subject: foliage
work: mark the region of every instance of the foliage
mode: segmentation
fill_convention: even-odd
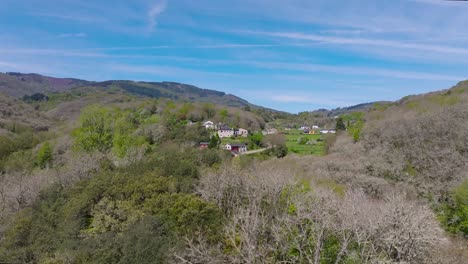
[[[46,101],[50,98],[49,97],[41,93],[34,93],[36,94],[28,95],[24,95],[22,99],[23,99],[23,101],[29,102]]]
[[[439,218],[447,230],[453,233],[457,234],[461,234],[467,238],[468,238],[468,180],[466,180],[453,190],[451,194],[450,199],[443,207],[441,213],[439,214]]]
[[[107,152],[112,147],[113,125],[113,118],[109,109],[103,108],[96,106],[92,106],[84,109],[80,117],[80,127],[73,133],[75,140],[75,146],[79,149],[89,152],[96,150],[103,152]]]
[[[250,133],[248,137],[250,143],[249,145],[253,146],[262,147],[263,138],[263,134],[261,133]]]
[[[49,142],[45,142],[40,148],[37,153],[36,161],[39,167],[42,168],[50,167],[53,159],[52,149]]]
[[[209,148],[211,149],[216,148],[221,144],[221,139],[220,139],[218,134],[216,132],[215,134],[211,136],[209,144]]]
[[[348,134],[352,137],[354,142],[358,142],[360,140],[362,132],[364,125],[364,113],[362,112],[356,112],[342,116],[344,122],[345,121],[346,121],[348,125],[347,126]]]
[[[104,172],[94,178],[82,181],[73,187],[65,188],[57,185],[43,192],[32,208],[19,213],[0,243],[0,259],[10,262],[59,262],[63,258],[71,259],[75,262],[98,263],[108,262],[117,263],[156,263],[165,262],[171,249],[181,242],[181,237],[200,234],[210,240],[218,240],[222,218],[216,206],[207,202],[192,194],[178,192],[179,181],[184,177],[197,177],[197,172],[191,172],[186,156],[168,152],[159,155],[169,155],[158,162],[158,158],[144,161],[139,164],[109,172]],[[196,171],[195,160],[190,166]],[[173,164],[183,164],[178,166]]]
[[[338,131],[342,130],[342,131],[346,130],[346,126],[345,125],[342,117],[338,117],[336,121],[336,130]]]

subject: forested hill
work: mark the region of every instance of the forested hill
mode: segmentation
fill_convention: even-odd
[[[25,95],[30,95],[36,93],[40,93],[61,92],[69,90],[75,87],[86,85],[90,83],[89,81],[82,80],[71,78],[57,78],[45,76],[33,73],[27,74],[11,72],[6,73],[0,73],[0,93],[14,97],[21,97]]]
[[[165,98],[178,101],[211,103],[250,110],[254,110],[268,120],[274,119],[287,116],[287,113],[259,106],[252,104],[246,100],[224,92],[200,88],[192,85],[173,82],[140,82],[125,80],[112,80],[100,82],[94,82],[70,78],[57,78],[33,74],[11,73],[0,73],[0,93],[15,97],[20,97],[37,93],[50,93],[63,92],[75,89],[93,89],[111,91],[117,91],[139,96],[143,97],[158,98]]]

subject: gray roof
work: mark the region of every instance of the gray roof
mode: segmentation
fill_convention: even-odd
[[[229,143],[228,144],[228,145],[236,147],[244,147],[247,145],[244,143],[231,143],[233,144]]]
[[[232,130],[228,125],[224,125],[220,127],[219,130]]]

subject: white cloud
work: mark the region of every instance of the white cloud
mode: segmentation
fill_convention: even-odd
[[[347,45],[358,45],[371,46],[388,47],[402,49],[406,49],[421,50],[442,53],[461,54],[468,55],[468,49],[450,46],[433,45],[429,44],[409,43],[394,40],[376,39],[331,36],[314,34],[308,34],[300,32],[276,32],[254,31],[239,31],[249,34],[262,35],[290,39],[299,40],[318,41],[332,44]]]
[[[87,34],[82,32],[78,33],[66,33],[60,34],[56,37],[61,38],[83,38],[87,37]]]
[[[158,16],[165,11],[167,4],[166,0],[163,0],[156,3],[152,6],[151,7],[148,13],[148,26],[150,31],[153,31],[154,29],[157,25],[158,24],[157,19]]]
[[[347,106],[354,105],[360,102],[359,100],[351,101],[348,99],[342,100],[344,99],[330,97],[330,95],[326,95],[322,94],[315,97],[308,95],[303,94],[299,95],[290,95],[278,94],[276,95],[269,95],[270,99],[273,101],[281,103],[302,103],[318,105],[328,107]]]

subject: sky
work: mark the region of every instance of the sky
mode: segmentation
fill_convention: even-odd
[[[425,0],[225,0],[221,1],[205,0],[87,0],[0,0],[0,72],[31,72],[58,77],[71,77],[97,81],[116,79],[147,81],[175,81],[234,94],[256,104],[294,113],[322,108],[343,107],[367,102],[398,99],[404,96],[448,88],[468,78],[468,2],[460,1]]]

